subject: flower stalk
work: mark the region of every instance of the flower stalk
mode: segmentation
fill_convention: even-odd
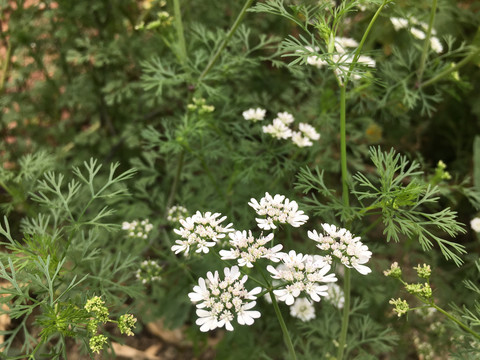
[[[430,46],[430,40],[432,32],[435,15],[437,7],[437,0],[432,0],[432,6],[430,14],[429,22],[421,56],[420,63],[417,75],[418,79],[418,83],[420,83],[425,69],[426,60]]]

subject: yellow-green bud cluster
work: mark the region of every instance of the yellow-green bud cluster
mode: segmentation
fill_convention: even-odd
[[[395,306],[394,311],[395,312],[397,313],[398,317],[400,317],[405,314],[410,310],[409,306],[406,300],[403,300],[399,298],[398,299],[394,299],[392,298],[389,302],[389,304],[391,304]]]
[[[432,296],[432,290],[429,284],[427,283],[422,284],[416,283],[418,284],[407,284],[405,285],[405,289],[411,294],[416,295],[424,299],[430,299]]]
[[[107,337],[103,335],[97,335],[90,338],[89,345],[90,348],[92,352],[94,352],[99,353],[103,348],[107,341]]]
[[[393,262],[390,268],[390,269],[384,271],[384,275],[387,276],[400,279],[402,275],[402,271],[397,262]]]
[[[88,300],[87,301],[84,307],[89,313],[93,313],[95,319],[103,323],[105,323],[109,320],[108,315],[109,317],[109,313],[107,307],[104,306],[104,301],[98,296],[94,296],[94,297]]]
[[[421,267],[420,263],[418,266],[413,268],[414,269],[418,272],[417,273],[418,277],[426,279],[429,279],[431,275],[431,269],[430,265],[423,264]]]
[[[121,316],[120,317],[118,321],[118,327],[120,331],[121,334],[125,334],[129,336],[133,336],[134,334],[132,330],[134,327],[135,329],[135,324],[138,320],[131,314],[125,314]]]
[[[193,103],[187,105],[187,109],[190,111],[194,112],[195,111],[199,113],[200,115],[210,113],[214,111],[215,107],[211,105],[207,105],[205,99],[203,98],[193,98]]]

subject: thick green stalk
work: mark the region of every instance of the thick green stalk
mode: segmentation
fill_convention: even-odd
[[[366,29],[358,46],[355,52],[354,57],[350,65],[348,73],[344,82],[345,87],[348,82],[352,71],[359,57],[364,44],[373,26],[381,12],[386,5],[386,4],[390,2],[392,0],[384,0],[382,4],[377,10]]]
[[[269,291],[269,292],[276,315],[281,327],[285,344],[286,344],[291,360],[295,360],[297,359],[293,344],[290,337],[289,333],[282,315],[275,297],[273,290]]]
[[[173,0],[174,12],[174,19],[175,27],[177,34],[177,41],[178,51],[177,55],[182,65],[186,64],[187,58],[186,44],[185,40],[183,24],[182,20],[180,4],[180,0]]]
[[[341,360],[343,359],[346,342],[349,321],[350,309],[350,302],[351,294],[350,287],[351,269],[346,267],[345,266],[344,281],[344,299],[345,299],[343,311],[341,332],[340,335],[336,360]]]
[[[425,69],[426,60],[430,46],[430,40],[437,7],[437,0],[432,0],[432,5],[426,37],[424,41],[423,50],[421,56],[419,68],[417,74],[418,79],[418,83],[420,83]]]
[[[244,5],[227,35],[217,50],[214,54],[210,59],[206,67],[199,77],[198,82],[199,84],[211,69],[218,59],[220,55],[235,32],[243,19],[247,10],[252,4],[253,0],[246,0]]]
[[[349,207],[348,178],[347,160],[346,143],[346,88],[345,84],[340,86],[340,139],[341,161],[341,168],[342,190],[342,196],[344,207]]]
[[[434,77],[425,82],[420,84],[418,88],[424,88],[429,86],[437,82],[447,76],[456,71],[462,67],[467,64],[480,54],[480,48],[477,48],[462,60],[455,65],[441,72]]]
[[[480,334],[477,333],[471,329],[466,325],[455,317],[450,314],[432,302],[430,305],[434,307],[437,310],[446,316],[452,321],[459,325],[464,330],[472,335],[479,340],[480,340]]]

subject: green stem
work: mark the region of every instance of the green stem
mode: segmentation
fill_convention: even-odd
[[[345,84],[340,86],[340,139],[341,161],[341,168],[342,190],[342,197],[344,206],[347,207],[349,206],[348,182],[347,184],[348,176],[347,162],[346,141],[346,88]]]
[[[436,11],[437,7],[437,0],[432,0],[432,5],[428,27],[426,37],[424,41],[423,50],[421,56],[420,63],[417,75],[418,81],[418,83],[420,83],[425,69],[426,60],[430,46],[430,40]]]
[[[170,191],[169,197],[167,201],[166,208],[167,213],[168,209],[172,206],[175,196],[178,185],[179,179],[181,175],[182,170],[184,161],[185,150],[181,150],[183,151],[180,153],[177,165],[177,169],[174,180],[173,181],[172,187]]]
[[[446,316],[452,321],[459,325],[464,330],[469,333],[476,338],[480,340],[480,334],[477,333],[471,329],[466,325],[455,317],[450,314],[432,302],[430,305],[434,307],[437,310]]]
[[[10,42],[8,42],[7,52],[3,63],[1,76],[0,81],[0,95],[3,93],[7,77],[8,69],[10,64],[12,51],[12,47]]]
[[[218,59],[220,55],[235,32],[243,19],[247,10],[250,6],[254,0],[246,0],[244,5],[237,17],[234,23],[220,46],[214,54],[210,59],[206,67],[199,77],[197,82],[200,83],[207,74],[211,69]]]
[[[379,15],[382,10],[391,0],[384,0],[382,4],[377,10],[366,29],[360,42],[359,45],[356,50],[355,53],[354,57],[351,63],[345,81],[344,79],[344,83],[345,87],[350,78],[351,73],[359,57],[364,44],[371,30]]]
[[[452,73],[456,71],[462,67],[467,64],[480,54],[480,48],[478,48],[473,51],[466,57],[455,65],[441,72],[432,78],[419,85],[419,88],[424,88],[429,86],[437,82]]]
[[[178,51],[177,55],[182,65],[185,65],[187,58],[186,44],[185,40],[184,31],[181,13],[180,4],[180,0],[173,0],[175,28],[177,33],[178,40],[177,44],[178,48],[177,51]]]
[[[296,360],[297,359],[295,351],[289,334],[284,320],[273,292],[273,290],[269,292],[276,315],[281,327],[283,335],[284,341],[288,349],[288,351],[292,360]]]
[[[350,268],[345,267],[344,282],[344,296],[345,300],[344,304],[342,320],[342,324],[338,348],[337,356],[336,360],[342,360],[344,355],[344,351],[346,343],[347,333],[349,321],[350,309],[350,284],[351,272]]]

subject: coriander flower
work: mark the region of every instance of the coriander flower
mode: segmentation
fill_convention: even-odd
[[[254,109],[252,108],[243,112],[242,115],[243,116],[245,120],[247,120],[255,122],[259,121],[264,120],[265,115],[267,110],[259,108]]]
[[[301,147],[309,147],[313,145],[313,144],[309,138],[305,136],[303,136],[301,132],[299,132],[293,131],[292,134],[292,138],[291,136],[292,141],[296,146]]]
[[[293,115],[287,112],[280,112],[278,113],[277,114],[277,118],[275,119],[278,119],[284,123],[286,125],[288,125],[295,121]]]
[[[102,349],[103,350],[104,345],[106,344],[108,339],[107,338],[105,335],[97,335],[90,338],[89,343],[90,350],[95,353],[99,353]]]
[[[225,279],[221,280],[217,271],[207,273],[207,279],[199,278],[199,282],[188,295],[192,302],[196,304],[198,318],[195,323],[200,326],[200,331],[204,332],[225,326],[226,330],[233,331],[232,321],[236,318],[237,322],[241,325],[252,325],[255,319],[261,316],[260,312],[251,309],[256,305],[256,295],[262,291],[262,287],[257,287],[248,292],[244,285],[248,278],[247,275],[242,276],[237,265],[230,268],[224,268]]]
[[[345,299],[343,290],[340,286],[335,283],[329,283],[328,286],[327,294],[325,297],[325,299],[338,309],[342,309],[344,305]]]
[[[309,124],[305,123],[300,123],[299,126],[299,130],[308,138],[312,140],[317,140],[320,138],[320,134],[318,133],[317,132],[314,127]]]
[[[394,17],[390,18],[390,20],[395,30],[398,31],[402,29],[407,28],[409,23],[407,19],[403,18]]]
[[[134,238],[147,239],[148,235],[149,232],[153,229],[153,225],[149,223],[149,222],[148,218],[144,220],[135,220],[130,223],[126,222],[122,222],[122,230],[126,230],[127,231],[130,238]]]
[[[290,312],[291,316],[295,317],[303,321],[304,322],[311,320],[315,318],[315,309],[313,303],[306,298],[297,298],[294,303],[290,308]]]
[[[298,210],[298,205],[295,201],[291,201],[284,196],[277,194],[273,197],[267,192],[266,192],[264,197],[260,199],[260,203],[253,197],[248,204],[256,211],[257,215],[267,217],[263,219],[256,218],[257,223],[260,228],[264,230],[276,229],[279,223],[283,224],[288,223],[294,227],[298,227],[304,224],[309,218],[302,210]]]
[[[140,268],[136,272],[136,278],[142,282],[142,284],[152,283],[152,282],[161,280],[162,267],[158,263],[157,261],[151,260],[145,260],[140,264]]]
[[[292,136],[292,130],[281,120],[279,118],[275,118],[272,124],[265,126],[262,127],[263,132],[267,134],[269,134],[273,137],[279,139],[286,139]]]
[[[415,28],[412,27],[410,30],[411,34],[416,38],[421,40],[425,39],[426,35],[422,30]]]
[[[233,231],[231,223],[224,227],[220,224],[226,219],[226,216],[219,218],[220,213],[215,213],[207,212],[203,214],[198,211],[192,216],[180,221],[182,227],[178,229],[174,229],[175,233],[181,236],[184,240],[176,240],[174,245],[170,249],[177,254],[183,251],[185,255],[187,255],[191,247],[195,249],[195,252],[200,253],[200,252],[207,253],[209,252],[209,248],[214,246],[220,239],[224,238],[226,233]]]
[[[433,36],[430,39],[430,43],[431,47],[436,53],[440,53],[443,51],[443,47],[440,41],[437,37]]]
[[[340,53],[345,53],[347,50],[347,48],[355,48],[359,45],[357,41],[351,38],[341,37],[336,37],[335,40],[335,49]]]
[[[180,205],[174,205],[168,209],[167,216],[167,220],[171,223],[178,223],[181,219],[185,219],[188,215],[188,210],[184,207]]]
[[[282,249],[283,245],[279,244],[271,248],[266,248],[264,245],[273,240],[273,233],[265,237],[262,236],[256,240],[250,231],[246,232],[247,231],[237,231],[229,234],[230,240],[230,244],[234,247],[229,250],[220,250],[221,260],[238,259],[238,266],[245,266],[252,268],[254,262],[261,258],[265,258],[275,262],[280,261],[278,253]]]
[[[118,320],[118,326],[121,334],[125,334],[128,336],[134,336],[132,329],[135,328],[135,324],[138,320],[131,314],[125,314],[121,316],[120,316]]]
[[[318,234],[316,230],[308,231],[308,237],[313,240],[319,243],[317,247],[325,253],[324,259],[330,263],[332,260],[332,256],[338,258],[342,264],[349,268],[354,268],[361,274],[365,275],[371,272],[371,269],[364,265],[362,265],[368,262],[372,254],[368,249],[368,247],[361,242],[359,237],[355,237],[347,230],[342,228],[338,229],[333,225],[326,224],[322,224],[324,234]]]
[[[306,62],[310,65],[314,66],[318,68],[322,68],[323,66],[328,64],[329,63],[323,60],[318,56],[316,55],[310,55],[312,56],[308,56]],[[297,52],[304,53],[315,53],[319,51],[320,49],[319,47],[315,47],[313,48],[309,46],[305,46],[305,51],[299,50],[297,50]]]
[[[282,259],[282,263],[276,268],[268,264],[267,269],[271,274],[272,278],[280,280],[285,283],[285,287],[273,291],[274,295],[277,296],[279,301],[283,301],[288,305],[292,305],[297,297],[304,293],[310,297],[314,302],[320,302],[320,296],[327,296],[328,286],[318,284],[338,281],[334,274],[327,274],[331,267],[320,256],[304,255],[300,253],[298,255],[293,249],[287,254],[283,252]]]
[[[479,231],[480,233],[480,218],[478,217],[476,217],[470,221],[471,229],[478,233]]]

